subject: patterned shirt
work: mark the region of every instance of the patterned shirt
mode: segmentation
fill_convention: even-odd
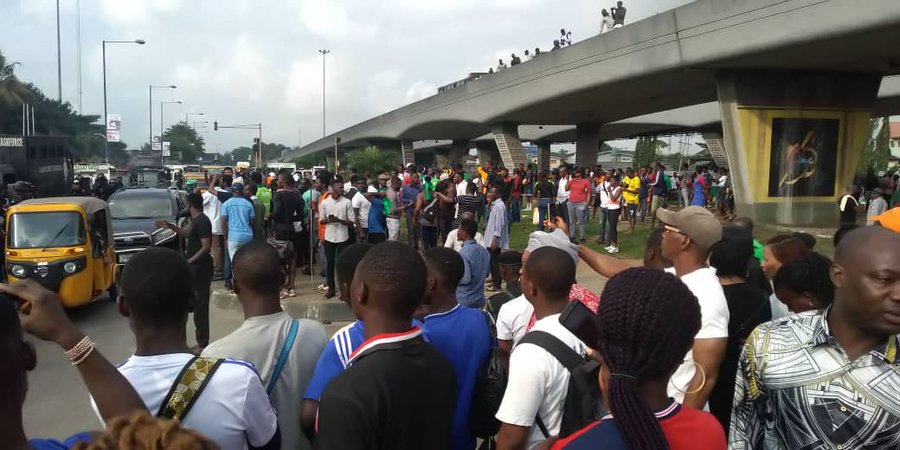
[[[749,337],[740,359],[728,448],[736,450],[751,449],[785,450],[794,449],[814,450],[837,449],[900,449],[900,366],[896,360],[897,336],[892,336],[883,344],[853,361],[849,360],[829,330],[826,311],[807,312],[782,318],[760,325]]]

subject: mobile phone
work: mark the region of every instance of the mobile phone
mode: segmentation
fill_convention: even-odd
[[[559,321],[564,327],[570,331],[584,343],[591,347],[595,347],[597,342],[597,322],[598,316],[592,312],[583,304],[579,301],[570,301],[561,313]]]

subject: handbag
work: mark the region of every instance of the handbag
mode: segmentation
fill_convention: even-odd
[[[536,226],[540,223],[539,217],[539,213],[538,208],[534,208],[532,211],[532,216],[533,214],[532,220],[532,224]]]

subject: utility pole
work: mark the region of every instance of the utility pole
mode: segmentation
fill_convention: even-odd
[[[58,73],[58,99],[61,104],[62,102],[62,93],[61,70],[61,49],[60,26],[60,11],[59,0],[56,0],[56,11],[57,51]]]

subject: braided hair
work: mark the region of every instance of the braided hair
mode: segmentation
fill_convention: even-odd
[[[633,450],[669,449],[668,443],[653,413],[641,396],[641,384],[656,380],[668,380],[682,362],[701,326],[700,308],[697,300],[685,284],[675,276],[656,269],[632,268],[618,274],[609,280],[602,294],[598,314],[598,338],[597,347],[611,375],[608,393],[609,406],[629,448]]]
[[[209,439],[197,432],[183,427],[176,421],[152,417],[146,411],[135,413],[129,417],[119,417],[112,420],[108,423],[106,431],[90,443],[79,443],[74,446],[73,450],[118,450],[122,449],[143,450],[216,450],[220,447]]]

